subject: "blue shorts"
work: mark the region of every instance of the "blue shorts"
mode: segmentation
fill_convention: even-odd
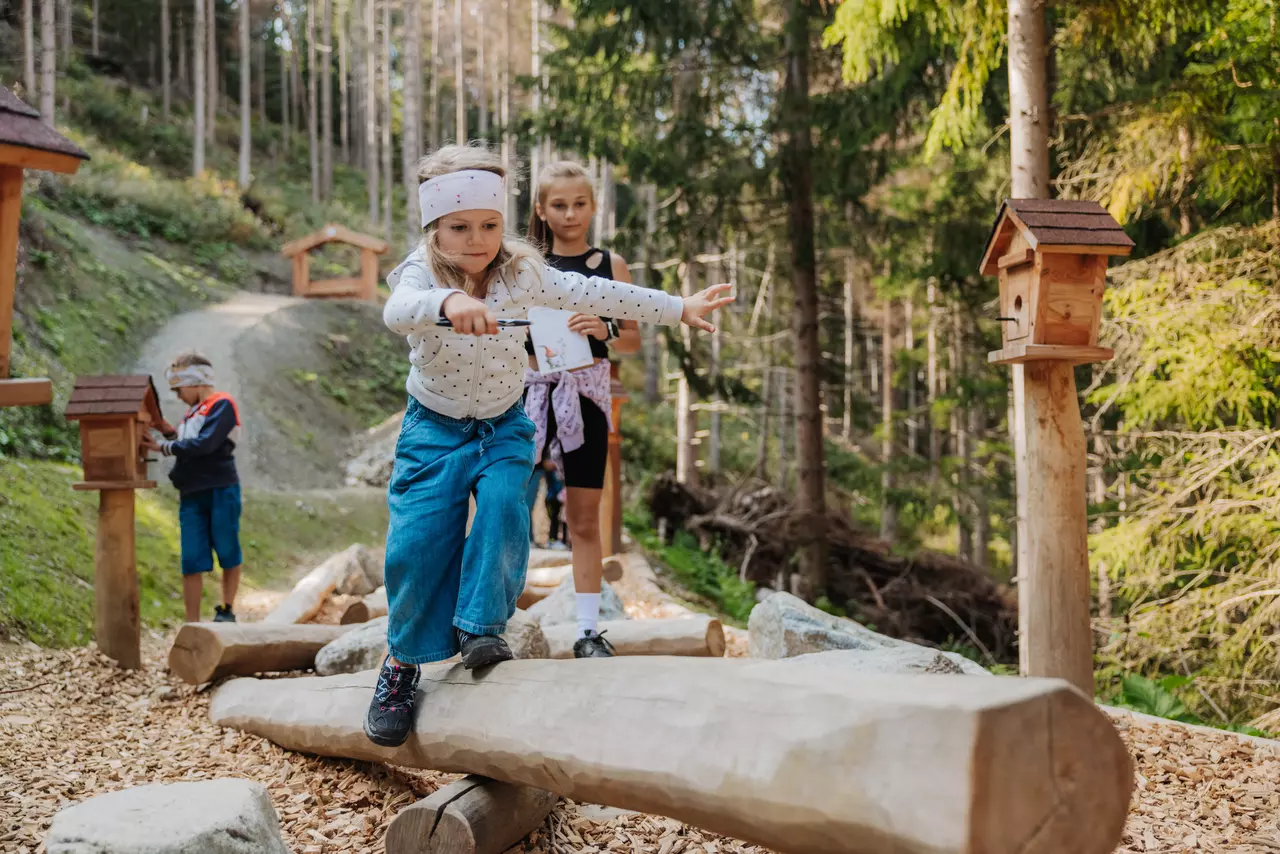
[[[183,575],[211,572],[213,568],[213,552],[217,554],[219,566],[224,569],[238,567],[243,561],[239,538],[239,524],[241,512],[241,489],[238,484],[191,493],[181,498],[179,512],[181,535],[181,563]]]

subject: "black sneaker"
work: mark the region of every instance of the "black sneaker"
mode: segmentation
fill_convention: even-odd
[[[219,605],[215,607],[215,613],[213,622],[217,623],[232,622],[236,622],[236,617],[229,605]]]
[[[603,637],[606,632],[593,632],[576,641],[573,648],[574,658],[604,658],[616,656],[616,651],[612,644]]]
[[[465,669],[469,670],[511,660],[515,657],[504,639],[499,636],[477,636],[458,630],[462,663]]]
[[[414,720],[416,689],[419,678],[419,667],[411,665],[392,665],[387,658],[381,668],[374,696],[365,719],[364,730],[368,738],[377,745],[393,747],[403,745],[413,728]]]

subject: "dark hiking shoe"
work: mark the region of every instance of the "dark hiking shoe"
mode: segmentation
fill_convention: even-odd
[[[419,679],[419,670],[417,666],[392,665],[385,659],[379,674],[374,696],[365,719],[364,728],[367,737],[376,745],[393,747],[404,744],[413,728],[414,720],[416,687]]]
[[[464,668],[470,670],[514,659],[513,654],[504,639],[498,636],[476,636],[457,630],[461,648],[461,657]]]
[[[232,622],[236,622],[236,617],[229,605],[219,605],[215,607],[215,613],[213,622],[217,623]]]
[[[592,632],[576,641],[573,648],[574,658],[604,658],[616,656],[616,651],[612,644],[604,638],[605,632]]]

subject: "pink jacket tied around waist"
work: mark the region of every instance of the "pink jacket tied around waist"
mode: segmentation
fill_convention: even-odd
[[[601,360],[591,367],[577,371],[563,371],[552,374],[542,374],[526,369],[525,380],[527,391],[525,403],[526,412],[535,424],[535,462],[542,459],[544,447],[548,446],[548,406],[554,407],[557,435],[549,440],[550,456],[558,472],[563,480],[563,455],[581,448],[585,440],[580,396],[594,402],[604,414],[611,432],[613,428],[611,416],[611,382],[610,365],[607,360]]]

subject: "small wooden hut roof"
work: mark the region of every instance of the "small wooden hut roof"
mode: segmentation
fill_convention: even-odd
[[[1117,221],[1097,202],[1078,200],[1008,199],[1003,203],[994,223],[981,266],[982,275],[998,274],[998,261],[1007,251],[1014,234],[1020,231],[1034,251],[1044,247],[1053,247],[1061,251],[1075,251],[1091,254],[1128,255],[1135,245]]]
[[[34,110],[6,88],[0,86],[0,164],[65,173],[74,173],[82,161],[89,159],[89,155],[73,143],[42,122],[38,111]]]
[[[65,412],[65,418],[72,421],[94,416],[132,415],[146,409],[154,422],[158,422],[161,417],[156,390],[149,375],[131,375],[127,376],[100,376],[78,377]]]
[[[287,259],[330,242],[340,242],[370,250],[378,254],[383,254],[390,250],[389,244],[380,238],[356,232],[341,225],[330,224],[308,236],[289,242],[282,247],[282,253]]]

